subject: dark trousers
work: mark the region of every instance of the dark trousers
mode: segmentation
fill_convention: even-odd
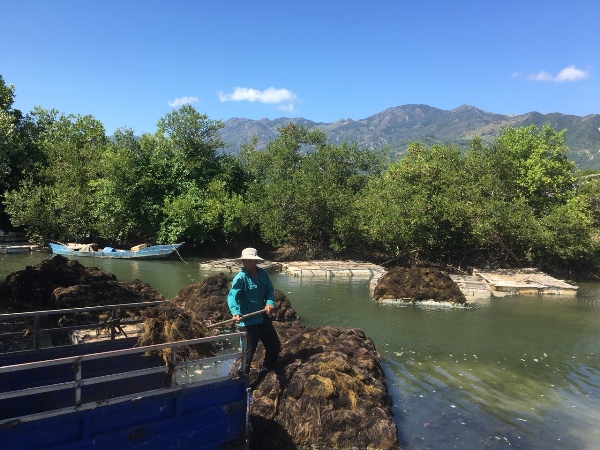
[[[251,363],[260,340],[265,348],[265,357],[262,366],[269,370],[274,370],[277,359],[281,349],[280,341],[271,319],[267,316],[263,314],[263,322],[259,324],[251,325],[244,327],[240,327],[240,331],[247,331],[246,364],[244,373],[248,374],[250,369]]]

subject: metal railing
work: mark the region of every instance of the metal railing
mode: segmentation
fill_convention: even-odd
[[[160,394],[183,388],[233,379],[239,377],[239,372],[231,370],[227,374],[215,377],[199,378],[183,383],[178,375],[193,366],[206,365],[226,360],[241,360],[241,369],[245,363],[246,333],[238,332],[221,335],[133,348],[73,356],[4,366],[0,367],[0,376],[11,373],[24,374],[29,370],[63,365],[67,368],[63,373],[72,373],[72,380],[58,383],[44,384],[27,388],[0,392],[0,401],[8,399],[21,399],[30,395],[73,389],[73,405],[68,407],[50,408],[46,411],[19,417],[14,417],[0,421],[0,426],[16,420],[20,422],[33,420],[43,417],[50,417],[66,413],[98,407],[98,400],[82,403],[82,391],[87,387],[106,382],[129,379],[157,373],[165,374],[164,387],[148,390],[142,389],[119,397],[102,399],[105,405],[140,399],[144,396]],[[157,352],[166,349],[171,349],[171,363],[148,368],[121,371],[108,375],[84,377],[83,367],[92,361],[122,356],[135,355],[141,357],[151,352]],[[178,350],[187,346],[212,343],[232,339],[236,340],[241,345],[232,347],[231,352],[194,360],[177,361]]]
[[[130,309],[143,308],[160,305],[169,301],[155,301],[153,302],[147,302],[107,305],[66,309],[0,314],[0,322],[11,321],[22,319],[33,318],[33,327],[30,334],[33,336],[33,349],[38,351],[41,347],[41,333],[47,333],[70,332],[79,330],[94,329],[102,328],[106,327],[110,328],[110,339],[114,340],[118,331],[122,331],[122,326],[128,324],[136,324],[144,321],[141,319],[133,319],[123,320],[117,317],[118,310],[123,309]],[[96,311],[110,311],[111,319],[100,323],[76,325],[62,327],[44,328],[40,328],[40,319],[45,316],[75,314]],[[23,338],[23,330],[15,332],[8,332],[0,333],[0,340],[14,338]]]

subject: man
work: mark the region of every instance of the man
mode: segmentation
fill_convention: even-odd
[[[259,340],[263,343],[265,350],[265,357],[262,365],[261,372],[274,370],[281,347],[279,338],[270,317],[275,310],[274,289],[268,274],[264,269],[257,267],[257,263],[265,260],[257,255],[257,250],[253,248],[247,248],[242,251],[241,259],[244,267],[234,278],[227,299],[229,308],[233,318],[237,321],[240,331],[246,331],[247,335],[246,362],[243,373],[248,374]],[[264,309],[265,313],[251,316],[241,320],[243,316]]]

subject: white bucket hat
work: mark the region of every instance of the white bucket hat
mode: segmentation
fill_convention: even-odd
[[[258,256],[257,251],[256,249],[252,248],[247,248],[242,251],[242,254],[239,259],[240,259],[264,261],[264,259]]]

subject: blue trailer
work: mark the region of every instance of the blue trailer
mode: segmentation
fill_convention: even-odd
[[[247,376],[235,369],[244,357],[245,333],[234,333],[142,347],[136,347],[137,337],[120,337],[113,328],[112,338],[81,344],[42,348],[39,337],[51,331],[39,328],[40,318],[48,315],[94,309],[121,308],[127,304],[98,307],[0,315],[0,323],[5,325],[30,315],[36,326],[28,338],[39,339],[29,349],[0,353],[0,444],[5,449],[93,449],[238,449],[247,447],[249,394]],[[179,349],[196,344],[218,345],[217,356],[182,361],[176,356]],[[0,333],[0,343],[11,342],[20,331]],[[168,348],[172,352],[169,365],[156,352]]]

